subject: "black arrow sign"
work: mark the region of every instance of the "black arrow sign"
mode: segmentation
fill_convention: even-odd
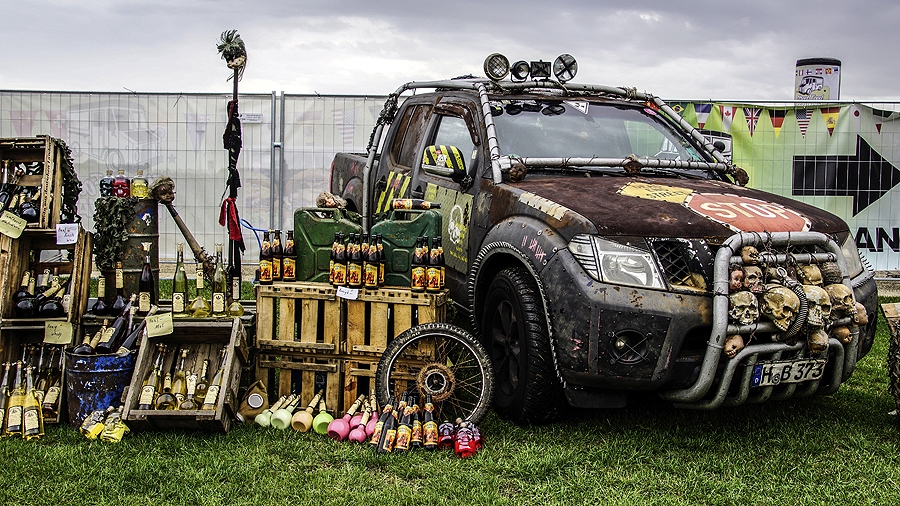
[[[793,156],[793,169],[792,196],[853,196],[853,217],[876,201],[900,182],[900,170],[886,160],[858,135],[857,137],[856,154],[849,156]]]

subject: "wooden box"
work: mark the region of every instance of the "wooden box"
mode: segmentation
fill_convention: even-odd
[[[9,362],[11,364],[8,381],[8,388],[12,390],[16,374],[15,363],[23,358],[23,352],[28,345],[35,345],[39,347],[43,340],[45,327],[41,326],[32,328],[20,328],[13,332],[6,329],[2,332],[0,342],[0,377],[3,372],[2,364]],[[56,407],[58,416],[54,418],[44,417],[44,424],[56,424],[63,423],[67,420],[66,399],[66,380],[64,352],[65,345],[46,344],[44,354],[44,364],[47,365],[54,348],[56,353],[53,359],[52,367],[61,369],[60,383],[61,389]],[[39,356],[35,356],[31,361],[34,365],[34,380],[37,381],[37,365],[39,361]],[[25,387],[26,378],[23,370],[22,380]],[[63,355],[62,363],[58,362]]]
[[[249,361],[246,327],[239,317],[229,321],[175,321],[173,334],[150,338],[145,335],[141,343],[133,377],[126,398],[123,416],[132,430],[188,429],[224,432],[228,431],[239,403],[238,390],[242,366]],[[173,361],[180,360],[176,352],[179,347],[190,350],[185,365],[185,370],[200,371],[203,359],[209,359],[210,363],[207,379],[211,382],[219,365],[223,345],[227,350],[223,367],[224,374],[221,390],[214,410],[140,410],[138,404],[142,384],[151,372],[159,343],[166,343],[169,348],[163,367],[161,376],[172,370]]]
[[[8,138],[0,139],[0,160],[8,160],[10,171],[20,168],[28,168],[28,172],[35,172],[20,176],[16,182],[21,187],[41,187],[41,195],[39,209],[39,219],[37,223],[29,224],[28,227],[42,229],[53,228],[59,223],[60,217],[63,182],[62,173],[62,165],[65,155],[61,145],[58,140],[46,135],[29,138]]]
[[[406,288],[387,287],[375,290],[362,290],[356,300],[346,300],[346,322],[345,329],[346,341],[345,352],[351,356],[359,356],[380,357],[389,341],[410,328],[423,323],[442,322],[446,320],[446,306],[448,295],[446,290],[438,293],[416,292]]]
[[[274,403],[278,398],[295,393],[301,394],[301,401],[297,409],[305,409],[317,391],[322,391],[327,411],[335,416],[344,412],[341,408],[343,399],[342,390],[344,386],[341,373],[342,359],[310,355],[277,355],[262,353],[256,356],[255,365],[256,380],[262,380],[267,387],[270,403]]]

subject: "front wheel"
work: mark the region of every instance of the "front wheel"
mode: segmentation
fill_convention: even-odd
[[[524,267],[509,267],[498,273],[492,281],[485,300],[481,327],[482,337],[494,364],[496,381],[495,406],[498,412],[520,424],[545,422],[557,417],[564,405],[564,394],[554,369],[546,317],[535,280]]]
[[[463,329],[446,323],[429,323],[413,327],[402,333],[388,344],[377,367],[375,379],[375,388],[381,406],[400,397],[403,391],[418,395],[418,405],[424,406],[426,394],[430,394],[435,408],[434,419],[454,421],[458,418],[480,423],[490,406],[494,390],[494,380],[493,371],[486,351],[480,342]]]

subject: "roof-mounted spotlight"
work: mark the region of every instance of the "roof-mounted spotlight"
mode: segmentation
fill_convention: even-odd
[[[525,81],[528,77],[531,70],[528,62],[524,61],[518,61],[512,65],[511,70],[511,80],[515,82],[520,82]]]
[[[484,62],[484,72],[488,78],[494,81],[499,81],[505,78],[509,74],[510,70],[509,60],[501,54],[497,53],[493,53],[486,58]]]
[[[577,72],[578,66],[574,57],[569,54],[562,54],[555,59],[553,66],[553,72],[559,82],[564,83],[574,78]]]
[[[531,71],[531,76],[533,79],[550,78],[551,74],[551,63],[540,60],[538,61],[532,61],[530,65]]]

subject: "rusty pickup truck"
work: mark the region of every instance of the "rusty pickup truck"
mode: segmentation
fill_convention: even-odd
[[[877,293],[872,274],[864,267],[846,222],[830,213],[791,199],[746,187],[747,173],[723,157],[721,144],[704,137],[660,98],[634,89],[572,83],[576,62],[567,54],[552,62],[515,62],[495,53],[484,62],[486,76],[404,84],[388,97],[365,154],[338,154],[332,165],[331,190],[362,216],[364,230],[383,217],[391,198],[418,198],[440,203],[447,286],[454,303],[470,315],[473,328],[489,353],[495,377],[494,409],[519,424],[554,419],[565,405],[594,408],[625,406],[629,396],[651,392],[681,407],[699,409],[834,393],[874,342]]]

